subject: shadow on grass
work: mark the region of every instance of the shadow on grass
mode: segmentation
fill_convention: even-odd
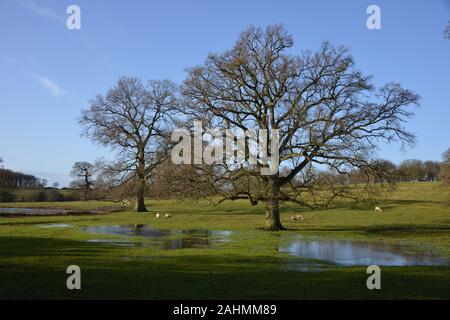
[[[98,253],[106,249],[113,249],[113,246],[105,244],[99,244],[95,246],[82,241],[47,238],[19,237],[0,237],[0,259],[19,257],[43,257],[48,256],[57,259],[68,257],[73,257],[89,255],[95,256]]]
[[[211,251],[206,254],[196,254],[195,250],[173,253],[169,255],[145,257],[133,249],[120,249],[120,252],[109,246],[57,239],[0,237],[0,267],[1,275],[0,298],[6,299],[67,298],[81,299],[104,298],[183,299],[316,299],[339,298],[343,299],[400,298],[450,298],[448,287],[450,276],[449,267],[400,267],[383,269],[383,290],[367,290],[365,283],[367,276],[364,267],[344,268],[332,268],[328,271],[316,273],[289,271],[283,268],[284,264],[293,261],[283,257],[226,253],[222,251]],[[66,287],[66,267],[72,264],[80,265],[82,276],[82,289],[70,291]]]
[[[41,225],[54,224],[58,224],[63,223],[70,224],[80,222],[86,222],[86,218],[78,219],[73,219],[61,221],[62,220],[50,219],[53,217],[49,217],[47,218],[52,220],[43,220],[27,221],[9,222],[5,222],[6,219],[2,220],[0,220],[0,226],[22,226],[20,225],[26,226]],[[20,217],[15,217],[15,218],[19,218]]]

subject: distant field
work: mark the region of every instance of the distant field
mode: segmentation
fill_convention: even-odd
[[[264,207],[260,205],[252,207],[245,201],[227,202],[214,207],[207,202],[147,201],[149,213],[119,212],[103,215],[31,217],[0,217],[0,298],[148,298],[152,299],[253,298],[293,299],[326,298],[450,299],[450,265],[436,266],[382,267],[382,290],[369,291],[365,284],[367,276],[365,268],[360,266],[344,267],[324,262],[299,258],[278,251],[296,237],[302,236],[326,239],[346,239],[371,242],[382,245],[394,244],[403,245],[414,254],[429,253],[450,259],[450,187],[436,183],[421,182],[400,184],[395,189],[380,197],[376,204],[383,208],[383,214],[375,215],[372,204],[354,208],[344,204],[324,210],[309,210],[285,203],[282,208],[282,222],[290,230],[279,232],[267,232],[260,229],[264,226]],[[82,230],[87,227],[120,225],[150,225],[161,230],[197,230],[201,229],[231,231],[228,241],[217,243],[212,247],[164,250],[156,246],[144,234],[131,237],[120,235],[93,234]],[[112,205],[107,202],[18,203],[0,204],[1,207],[37,207],[82,209]],[[66,287],[66,267],[72,264],[80,265],[82,272],[82,291],[69,291]],[[288,266],[304,265],[320,266],[320,272],[304,272]],[[154,212],[170,213],[173,218],[155,220]],[[306,219],[299,223],[290,221],[290,215],[301,213]]]

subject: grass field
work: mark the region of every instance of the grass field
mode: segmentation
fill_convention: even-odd
[[[234,299],[256,298],[261,299],[401,299],[450,299],[450,265],[434,266],[382,267],[382,290],[368,290],[366,286],[366,267],[344,267],[324,262],[310,261],[279,252],[279,248],[298,235],[326,238],[360,240],[404,245],[413,253],[430,253],[450,258],[450,188],[437,183],[420,182],[399,185],[376,202],[384,211],[382,215],[373,214],[373,205],[354,207],[344,205],[324,210],[308,210],[288,204],[282,206],[282,221],[289,230],[278,232],[266,232],[261,229],[264,225],[264,210],[262,206],[251,207],[244,201],[229,202],[213,207],[206,202],[147,201],[149,213],[119,212],[101,215],[54,216],[43,217],[0,217],[0,298],[78,298],[209,299],[229,298]],[[105,243],[93,243],[86,240],[115,239],[119,241],[125,237],[115,235],[94,235],[83,231],[82,227],[125,225],[144,224],[163,229],[201,229],[233,231],[228,242],[219,243],[210,248],[190,248],[174,250],[162,250],[151,245],[149,237],[126,237],[135,246],[121,246]],[[82,274],[82,290],[71,290],[66,289],[66,267],[73,264],[80,266]],[[38,206],[60,208],[83,208],[111,204],[77,202],[73,203],[45,203]],[[304,272],[286,267],[290,265],[302,265],[310,262],[321,266],[321,272]],[[289,217],[300,212],[306,219],[300,223],[290,222]],[[155,219],[153,212],[172,213],[172,219]],[[1,204],[4,207],[31,207],[26,203]],[[67,224],[69,227],[41,227],[49,224]]]

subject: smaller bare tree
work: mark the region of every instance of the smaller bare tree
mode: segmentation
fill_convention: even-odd
[[[113,88],[104,95],[99,95],[92,100],[90,108],[83,111],[80,123],[84,128],[85,135],[101,145],[110,147],[118,153],[115,161],[111,163],[104,162],[102,170],[103,175],[109,179],[111,184],[115,186],[133,185],[132,193],[136,200],[136,212],[147,212],[144,201],[147,184],[155,169],[165,158],[165,147],[170,125],[170,114],[177,102],[176,93],[177,89],[174,83],[167,80],[151,80],[145,85],[137,78],[122,77]]]
[[[97,170],[94,165],[88,162],[76,162],[73,166],[70,175],[76,179],[71,183],[71,187],[82,189],[84,192],[84,200],[86,201],[88,200],[88,196],[90,192],[94,186],[94,182],[92,178]]]
[[[424,169],[425,177],[427,181],[435,181],[438,179],[440,170],[441,163],[438,161],[434,161],[428,160],[423,163]]]
[[[450,184],[450,147],[448,150],[444,152],[442,156],[443,158],[443,162],[441,163],[440,172],[440,177],[443,182],[447,184]]]

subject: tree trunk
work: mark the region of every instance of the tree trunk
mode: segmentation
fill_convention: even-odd
[[[139,164],[137,170],[137,190],[136,197],[137,195],[136,204],[136,211],[139,212],[147,212],[147,210],[145,206],[145,191],[146,187],[145,168],[145,157],[143,148],[139,151],[138,158]]]
[[[144,192],[138,192],[136,204],[136,211],[139,212],[147,212],[147,208],[146,210],[144,199],[145,200]]]
[[[137,186],[137,190],[136,197],[137,195],[136,202],[136,208],[135,208],[137,212],[147,212],[147,210],[145,206],[145,187],[146,183],[145,176],[142,171],[138,168]]]
[[[90,188],[90,184],[88,178],[88,173],[86,173],[84,177],[85,181],[85,187],[84,196],[84,200],[87,201],[88,199],[88,193]]]
[[[279,185],[275,179],[269,179],[268,198],[269,198],[266,204],[266,229],[272,231],[283,230],[284,228],[281,223],[279,211]]]

